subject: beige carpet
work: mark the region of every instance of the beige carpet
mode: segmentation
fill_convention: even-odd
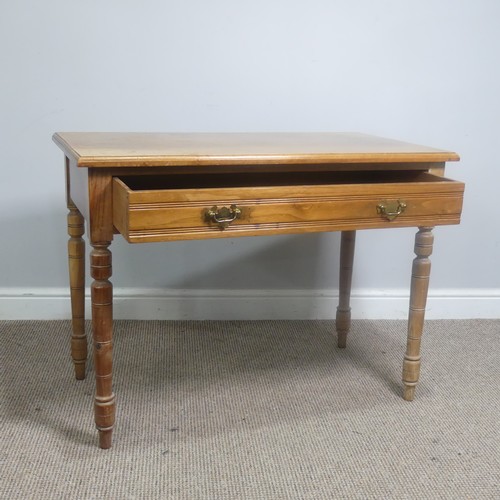
[[[423,346],[423,371],[415,402],[402,401],[400,375],[405,342],[405,321],[354,321],[347,350],[337,350],[331,321],[189,322],[115,322],[115,390],[118,406],[113,449],[105,451],[98,449],[92,414],[93,373],[89,365],[87,381],[75,382],[68,354],[69,322],[0,321],[1,375],[0,495],[2,499],[340,499],[500,499],[500,320],[428,321]]]

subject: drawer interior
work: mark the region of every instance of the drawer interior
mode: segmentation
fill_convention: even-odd
[[[262,173],[198,174],[187,174],[132,176],[119,176],[131,191],[139,191],[189,189],[245,187],[261,187],[333,185],[352,184],[382,184],[386,183],[399,184],[426,182],[449,182],[449,179],[433,175],[426,172],[416,170],[400,172],[391,171],[357,172],[331,172],[327,171],[319,172],[290,172]]]

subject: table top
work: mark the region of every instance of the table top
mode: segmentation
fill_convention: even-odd
[[[147,133],[69,132],[54,133],[53,139],[69,158],[74,158],[78,167],[129,167],[176,166],[286,164],[354,163],[442,162],[459,160],[457,153],[359,133]]]

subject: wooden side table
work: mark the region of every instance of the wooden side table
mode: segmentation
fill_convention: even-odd
[[[68,246],[73,326],[71,349],[77,379],[84,379],[87,354],[87,341],[84,328],[85,246],[83,238],[85,219],[92,250],[90,254],[93,346],[96,379],[95,416],[101,448],[109,448],[115,417],[115,399],[112,389],[112,314],[111,253],[109,247],[116,232],[132,243],[330,231],[341,231],[339,302],[336,319],[339,347],[345,347],[350,324],[350,292],[356,229],[418,227],[412,273],[407,343],[403,364],[404,399],[412,401],[420,370],[420,348],[429,278],[434,225],[459,224],[465,184],[443,177],[445,162],[459,160],[455,153],[361,134],[333,133],[205,134],[133,133],[57,133],[52,137],[65,154],[69,242]]]

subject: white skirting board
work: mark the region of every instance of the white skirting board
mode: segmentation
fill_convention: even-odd
[[[114,288],[114,319],[161,320],[191,319],[196,320],[215,319],[219,320],[300,319],[334,319],[338,298],[337,290],[166,290],[158,289]],[[0,320],[42,320],[67,319],[71,317],[68,289],[58,288],[0,288]],[[500,318],[500,289],[440,289],[429,291],[426,313],[426,319]],[[408,291],[398,290],[353,290],[351,299],[352,319],[406,319],[408,314]],[[86,317],[90,319],[90,298],[87,294],[86,305]]]

